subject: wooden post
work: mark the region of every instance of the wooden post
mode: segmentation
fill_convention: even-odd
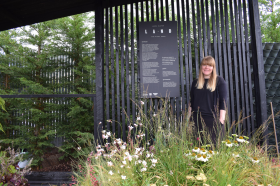
[[[96,109],[96,119],[94,122],[94,135],[96,142],[97,140],[100,145],[101,143],[101,132],[103,128],[104,122],[104,69],[104,34],[103,36],[104,30],[104,21],[103,23],[104,15],[104,11],[101,0],[96,6],[97,6],[95,10],[95,55],[96,77],[96,105],[95,103]]]
[[[266,95],[264,70],[263,57],[262,43],[261,32],[260,21],[258,5],[258,0],[250,0],[248,1],[249,9],[249,15],[250,25],[251,37],[252,59],[253,64],[254,80],[255,93],[256,113],[256,117],[257,127],[258,127],[266,121],[267,117]],[[264,141],[267,145],[268,140],[267,133],[268,135],[267,127],[263,132],[264,137],[265,137]]]

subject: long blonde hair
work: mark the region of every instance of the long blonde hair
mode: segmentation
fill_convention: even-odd
[[[202,65],[208,65],[213,67],[213,70],[207,84],[207,90],[208,88],[211,92],[215,91],[216,87],[217,79],[217,74],[216,70],[215,59],[211,56],[207,56],[202,59],[202,61],[200,67],[199,75],[196,87],[198,88],[196,89],[202,89],[205,81],[204,78],[204,76],[202,72]]]

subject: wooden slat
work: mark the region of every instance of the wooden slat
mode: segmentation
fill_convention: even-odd
[[[255,132],[254,114],[253,105],[253,101],[252,88],[251,71],[250,59],[249,48],[248,30],[247,16],[246,5],[246,1],[243,1],[243,10],[244,20],[245,38],[245,46],[247,66],[248,81],[249,91],[249,99],[250,111],[251,129],[251,133],[254,134]]]
[[[226,36],[227,42],[226,40],[227,48],[227,55],[228,67],[229,75],[228,82],[227,82],[229,86],[228,93],[229,91],[229,103],[230,103],[228,107],[228,114],[230,118],[229,120],[229,124],[231,124],[231,122],[235,121],[235,117],[234,100],[234,95],[233,82],[232,65],[231,48],[230,43],[229,26],[226,25],[229,25],[228,14],[228,5],[227,0],[224,0],[224,9],[225,15],[224,13],[225,18],[226,32]],[[234,131],[230,131],[234,133],[236,132]]]
[[[199,64],[202,61],[203,57],[203,47],[202,43],[201,30],[201,24],[200,11],[199,0],[196,0],[197,17],[198,35],[199,51]]]
[[[199,63],[198,58],[197,43],[196,25],[195,15],[195,11],[194,0],[191,0],[192,12],[193,27],[193,31],[194,45],[194,49],[195,61],[196,77],[197,79],[199,75]]]
[[[125,76],[126,82],[126,98],[127,106],[126,110],[127,118],[126,116],[127,121],[127,125],[128,127],[131,123],[130,118],[130,110],[131,106],[130,101],[131,97],[130,96],[130,88],[129,79],[130,73],[129,75],[130,70],[129,57],[129,47],[128,40],[129,42],[128,31],[128,26],[129,28],[128,21],[128,6],[126,3],[125,8],[125,58],[126,64],[125,62],[126,68],[126,78]]]
[[[150,20],[155,21],[154,16],[155,18],[154,13],[154,0],[151,0],[151,17],[152,19]]]
[[[149,0],[145,1],[146,5],[146,20],[149,21],[149,1],[147,1]]]
[[[111,62],[111,93],[112,99],[111,97],[112,103],[112,122],[112,133],[114,134],[116,133],[116,129],[115,124],[116,124],[115,120],[116,120],[115,116],[116,112],[115,105],[115,76],[114,63],[115,58],[114,53],[114,44],[113,46],[114,41],[113,38],[114,38],[113,21],[113,7],[111,7],[110,10],[110,44],[111,42],[110,48],[111,56],[110,54]],[[116,7],[114,7],[114,8],[116,12]]]
[[[215,57],[215,59],[219,65],[219,73],[223,78],[223,69],[222,54],[221,47],[220,34],[220,30],[219,15],[219,9],[218,0],[215,0],[215,4],[216,16],[216,21],[217,37],[217,42],[218,56]]]
[[[180,75],[181,93],[181,98],[179,98],[177,96],[178,102],[179,100],[179,105],[177,105],[177,109],[180,113],[181,110],[181,108],[180,99],[181,99],[183,108],[182,109],[184,112],[185,108],[185,98],[184,81],[184,73],[183,56],[182,46],[181,29],[181,21],[180,6],[180,2],[181,1],[177,0],[177,25],[179,29],[178,30],[179,48],[179,57],[180,71]]]
[[[217,43],[216,39],[217,41],[216,31],[215,18],[214,5],[213,0],[210,1],[211,6],[211,10],[212,26],[212,31],[213,39],[214,53],[211,55],[215,55],[213,57],[215,58],[217,73],[218,73],[219,66],[218,65],[218,60],[217,47]]]
[[[105,50],[105,54],[106,72],[106,105],[106,120],[108,120],[110,117],[110,101],[109,94],[110,96],[109,89],[109,19],[109,11],[107,7],[105,10],[106,13],[105,18]],[[107,121],[107,126],[106,129],[109,130],[110,130],[110,122]]]
[[[209,8],[208,1],[205,1],[206,13],[206,17],[207,33],[207,43],[206,47],[207,45],[207,49],[206,52],[207,50],[207,55],[212,55],[211,48],[211,44],[210,33],[210,29],[209,14]]]
[[[238,63],[239,70],[238,68],[240,81],[239,83],[240,89],[241,100],[242,110],[242,117],[245,117],[245,110],[244,91],[244,87],[243,82],[244,84],[243,77],[243,68],[241,54],[242,52],[240,40],[240,28],[239,21],[240,17],[239,13],[237,9],[237,3],[238,2],[234,1],[234,5],[235,21],[236,29],[237,49],[238,59],[239,65]],[[243,120],[243,124],[242,133],[243,131],[245,135],[246,133],[246,120]]]
[[[244,80],[243,87],[245,88],[244,92],[245,104],[244,110],[245,109],[244,113],[247,114],[243,117],[247,117],[249,116],[249,103],[248,96],[249,98],[248,91],[248,82],[247,77],[248,77],[246,69],[247,63],[245,54],[245,50],[244,35],[243,26],[244,28],[242,12],[241,8],[241,0],[239,0],[238,3],[238,10],[239,18],[240,30],[241,41],[242,59],[243,70]],[[247,127],[246,125],[246,135],[249,136],[251,132],[250,119],[248,118],[246,120]]]
[[[234,69],[235,85],[235,89],[236,111],[237,111],[236,116],[237,116],[236,119],[239,118],[240,110],[240,103],[239,98],[240,100],[239,89],[239,82],[237,66],[237,58],[236,54],[237,54],[236,48],[235,33],[234,19],[233,12],[232,1],[229,2],[230,6],[229,5],[230,9],[231,29],[231,33],[232,39],[233,48],[232,46],[233,55]],[[240,128],[240,123],[238,123],[238,133],[239,135],[241,131]],[[233,126],[233,132],[235,132],[235,126]]]
[[[204,56],[203,57],[207,56],[207,42],[206,38],[207,40],[206,35],[205,20],[204,5],[204,0],[201,0],[201,13],[202,17],[201,15],[202,23],[203,38],[204,54],[203,52]]]
[[[221,26],[222,44],[222,54],[221,54],[223,61],[221,61],[224,65],[224,78],[227,84],[227,87],[228,91],[227,93],[229,99],[229,85],[228,68],[227,51],[226,39],[225,35],[225,31],[224,27],[225,27],[223,7],[223,3],[222,0],[219,1],[220,8]],[[229,121],[231,121],[230,116],[231,110],[229,106],[229,101],[226,102],[227,108],[227,113],[229,117]],[[230,126],[230,125],[229,122],[227,127],[229,130]],[[229,24],[226,24],[226,28],[227,26]],[[227,13],[226,11],[225,14]]]
[[[132,94],[132,123],[135,123],[136,114],[136,110],[135,103],[136,105],[135,94],[135,75],[134,58],[134,26],[134,5],[132,4],[130,5],[131,9],[130,8],[131,16],[131,46],[130,44],[131,48],[131,78]]]
[[[164,8],[163,1],[165,0],[160,0],[160,2],[161,6],[160,4],[161,12],[161,19],[159,20],[164,21]]]
[[[169,21],[169,0],[165,0],[166,16],[165,19],[167,21]]]
[[[183,110],[186,110],[188,108],[189,104],[190,97],[189,95],[190,89],[189,72],[188,56],[187,43],[186,23],[185,6],[185,5],[184,0],[182,2],[182,7],[181,5],[182,11],[182,15],[183,31],[183,35],[184,51],[185,69],[185,79],[186,83],[181,86],[186,87],[183,89],[186,89],[186,100],[182,101],[183,105]],[[184,95],[183,96],[184,98]]]
[[[117,90],[116,94],[117,98],[117,118],[118,138],[121,138],[121,124],[120,126],[121,120],[121,116],[120,99],[120,86],[119,63],[119,49],[120,51],[119,44],[119,23],[119,16],[118,11],[119,13],[119,7],[116,7],[115,12],[115,28],[116,48],[116,84]]]
[[[155,0],[156,6],[156,20],[159,21],[159,4],[158,0]]]
[[[190,86],[191,88],[191,83],[193,80],[193,73],[192,68],[193,70],[192,63],[192,57],[191,44],[191,40],[190,25],[190,15],[189,0],[187,0],[186,4],[186,8],[187,22],[187,30],[188,46],[187,44],[188,50],[188,54],[189,74]]]
[[[125,88],[124,65],[124,39],[123,35],[124,31],[123,14],[123,6],[120,6],[120,36],[121,42],[120,47],[121,45],[121,89],[122,107],[121,111],[122,113],[122,137],[123,141],[126,141],[126,124],[125,119],[126,121],[125,110]]]

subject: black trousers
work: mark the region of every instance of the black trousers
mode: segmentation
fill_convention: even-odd
[[[208,138],[209,135],[210,137],[211,142],[216,145],[218,138],[221,139],[223,139],[225,135],[225,128],[224,124],[221,124],[218,118],[218,121],[216,117],[215,119],[214,116],[208,115],[201,115],[201,113],[194,112],[193,115],[193,120],[195,124],[195,133],[198,133],[194,135],[197,137],[201,136],[200,137],[200,141],[201,139],[203,143],[209,144],[210,142]],[[206,142],[205,140],[206,137]]]

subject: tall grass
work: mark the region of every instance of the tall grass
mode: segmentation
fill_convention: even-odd
[[[251,139],[245,136],[231,135],[228,130],[224,139],[217,130],[217,144],[212,143],[208,130],[198,131],[191,120],[192,115],[190,115],[186,112],[179,122],[171,113],[168,103],[163,101],[163,106],[157,113],[152,116],[146,116],[142,111],[142,106],[139,107],[140,112],[136,123],[132,125],[128,133],[128,137],[126,142],[116,138],[104,131],[103,135],[105,147],[96,145],[92,152],[79,162],[78,168],[75,174],[76,184],[81,186],[94,185],[183,185],[216,185],[225,186],[230,185],[234,186],[259,185],[280,185],[280,172],[279,168],[273,168],[270,158],[271,154],[262,146],[259,143],[262,137],[263,130],[268,126],[265,122],[255,133]],[[145,141],[146,134],[150,140]],[[145,133],[147,128],[148,134]],[[203,139],[200,138],[202,133]]]

